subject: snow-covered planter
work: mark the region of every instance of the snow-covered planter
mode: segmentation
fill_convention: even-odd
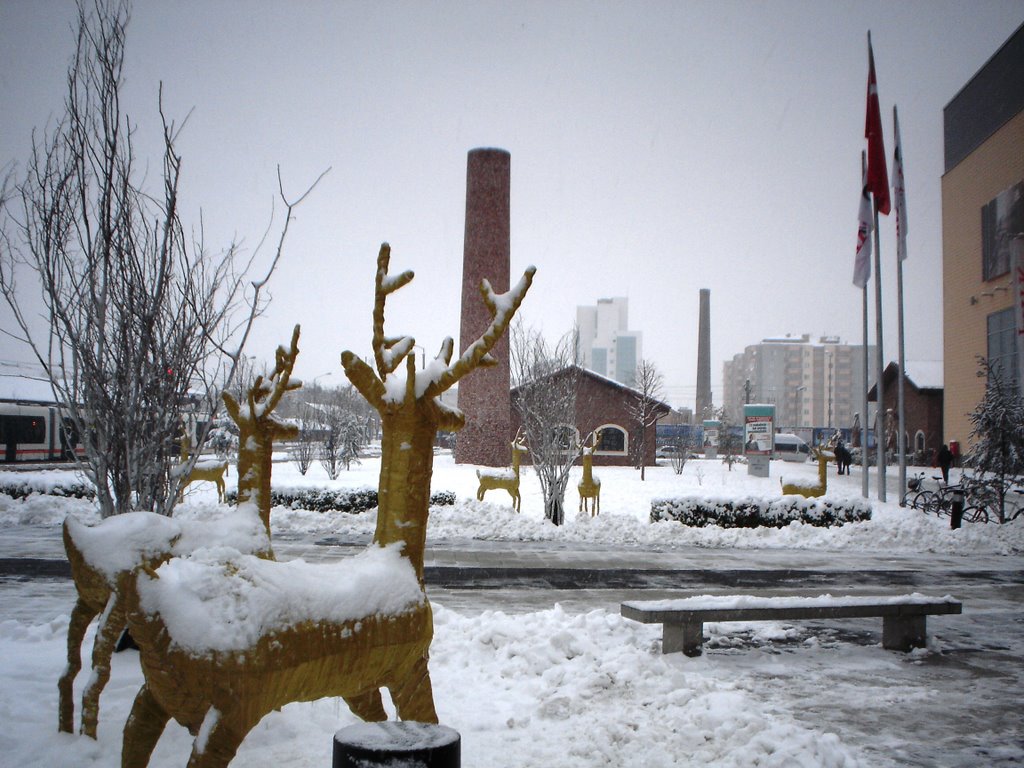
[[[869,504],[859,499],[806,498],[789,494],[780,498],[748,497],[673,497],[652,500],[650,521],[673,520],[689,526],[700,527],[715,525],[726,528],[785,527],[794,521],[820,527],[830,527],[852,522],[870,520],[872,512]]]
[[[334,511],[353,513],[361,513],[378,507],[378,490],[372,487],[340,489],[309,487],[276,487],[271,489],[271,505],[289,508],[323,512]],[[452,506],[456,500],[455,493],[450,491],[441,491],[430,494],[430,506]],[[233,491],[227,494],[227,501],[230,505],[236,502],[237,493]]]

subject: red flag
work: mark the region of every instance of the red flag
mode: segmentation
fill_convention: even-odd
[[[868,78],[865,135],[868,141],[867,186],[872,194],[879,213],[888,215],[891,209],[882,124],[873,56],[869,31],[868,35],[869,55],[869,74]]]

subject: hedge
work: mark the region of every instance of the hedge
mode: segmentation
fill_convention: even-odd
[[[42,494],[63,497],[87,499],[91,500],[95,498],[95,490],[91,483],[76,481],[56,484],[35,482],[30,478],[9,479],[5,478],[0,481],[0,494],[7,495],[15,499],[22,499],[34,494]]]
[[[367,487],[352,489],[333,489],[309,487],[274,487],[271,492],[271,505],[322,512],[335,511],[358,513],[378,507],[378,492],[376,488]],[[449,490],[431,493],[430,502],[432,506],[446,506],[454,505],[456,498],[455,493]],[[226,501],[233,505],[237,499],[237,490],[226,493]]]
[[[868,503],[859,499],[804,498],[800,496],[788,495],[780,498],[746,497],[715,498],[701,497],[679,497],[652,499],[650,521],[673,520],[689,526],[700,527],[715,525],[725,528],[785,527],[794,521],[820,527],[828,527],[871,519],[872,511]]]

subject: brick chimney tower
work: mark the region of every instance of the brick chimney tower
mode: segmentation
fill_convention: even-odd
[[[510,284],[510,153],[501,149],[479,148],[470,151],[468,155],[461,317],[459,348],[460,353],[481,335],[492,320],[479,293],[481,279],[487,278],[497,293],[508,292]],[[466,414],[466,426],[456,437],[455,462],[499,467],[508,465],[511,458],[510,440],[511,418],[509,344],[507,332],[490,352],[500,363],[495,367],[478,369],[459,382],[458,407]]]
[[[711,417],[710,411],[713,406],[710,382],[710,289],[700,289],[699,296],[699,328],[697,366],[696,399],[694,416],[696,424],[700,424],[703,420]]]

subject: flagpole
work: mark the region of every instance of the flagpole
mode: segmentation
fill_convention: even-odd
[[[868,307],[868,291],[866,282],[862,290],[863,352],[864,385],[862,390],[863,408],[863,419],[861,423],[861,454],[862,476],[862,497],[869,498],[870,493],[869,487],[868,434],[868,421],[869,353],[868,344],[869,340]]]
[[[898,369],[897,396],[899,432],[898,436],[899,456],[899,480],[898,489],[900,506],[905,506],[905,499],[907,475],[907,456],[905,410],[905,360],[903,275],[902,264],[906,256],[906,246],[905,191],[903,175],[902,151],[900,139],[897,106],[893,106],[895,153],[894,180],[898,186],[895,197],[897,209],[896,213],[898,234],[897,253],[897,275],[898,343]]]
[[[860,392],[861,396],[861,413],[864,419],[860,424],[860,493],[866,500],[871,494],[871,481],[868,475],[868,389],[871,385],[868,368],[868,278],[864,278],[864,283],[861,287],[861,318],[864,331],[862,349],[864,361],[864,385]],[[860,176],[862,180],[867,179],[868,167],[868,157],[867,152],[860,152]],[[861,219],[864,219],[864,196],[868,194],[866,185],[861,192]],[[855,273],[854,282],[859,279]],[[858,258],[860,248],[858,239]],[[861,227],[867,222],[861,221]],[[866,233],[867,237],[871,237],[871,233]],[[869,270],[871,262],[867,262]]]
[[[886,465],[885,448],[884,369],[881,275],[880,258],[879,217],[877,198],[872,192],[873,205],[874,245],[875,316],[877,381],[876,392],[876,449],[878,472],[878,501],[886,502]]]

